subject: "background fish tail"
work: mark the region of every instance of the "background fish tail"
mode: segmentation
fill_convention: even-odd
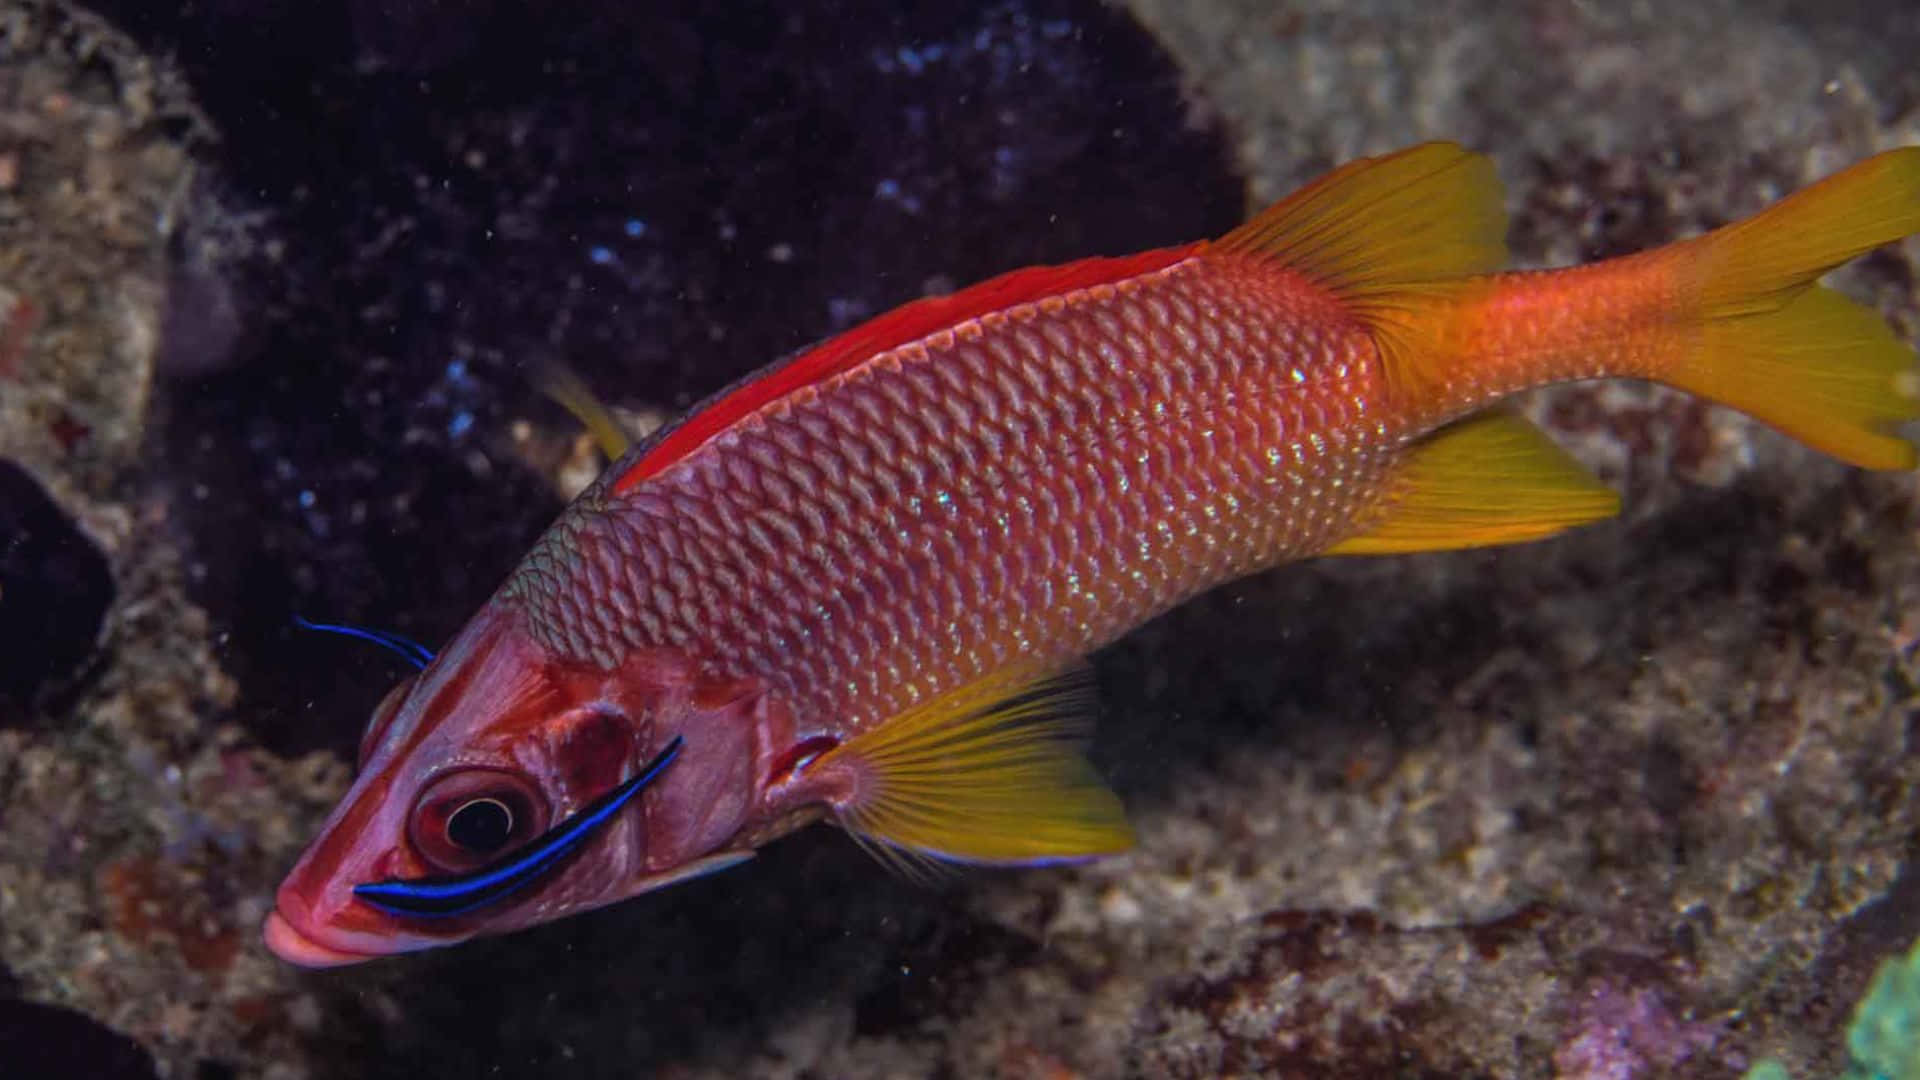
[[[1760,214],[1670,249],[1686,268],[1705,320],[1692,347],[1678,351],[1668,369],[1650,372],[1655,378],[1746,412],[1817,449],[1857,466],[1906,469],[1916,466],[1916,447],[1895,433],[1896,426],[1920,416],[1920,381],[1913,352],[1876,312],[1814,283],[1824,273],[1877,247],[1920,232],[1920,147],[1881,154],[1786,198]]]

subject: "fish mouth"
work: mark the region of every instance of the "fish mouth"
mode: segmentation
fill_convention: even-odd
[[[323,968],[345,966],[373,959],[379,954],[355,952],[336,948],[317,941],[296,928],[294,924],[277,909],[268,915],[263,928],[263,938],[268,948],[283,960],[296,965],[309,968]]]
[[[357,930],[335,925],[332,919],[317,918],[314,905],[299,889],[288,885],[282,887],[262,929],[263,941],[271,951],[287,962],[307,968],[326,968],[350,965],[431,946],[431,941],[417,941],[407,935],[380,931],[372,928]]]

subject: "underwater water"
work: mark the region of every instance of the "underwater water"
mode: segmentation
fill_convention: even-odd
[[[904,879],[826,827],[776,842],[745,867],[537,929],[335,971],[294,969],[260,944],[275,888],[348,785],[364,722],[407,664],[359,642],[298,631],[295,616],[373,624],[440,647],[600,465],[573,419],[531,385],[541,365],[564,362],[636,427],[655,426],[758,367],[897,305],[1017,267],[1216,237],[1265,202],[1353,157],[1448,138],[1491,155],[1505,183],[1517,265],[1564,265],[1645,249],[1722,224],[1874,151],[1920,143],[1920,11],[1901,3],[1629,5],[1069,2],[752,4],[72,3],[0,0],[0,1077],[719,1076],[1737,1076],[1767,1058],[1799,1078],[1840,1075],[1851,1005],[1917,934],[1920,511],[1913,476],[1853,471],[1679,392],[1615,383],[1547,389],[1521,407],[1625,498],[1621,517],[1528,547],[1294,565],[1223,587],[1155,621],[1094,658],[1101,714],[1092,756],[1139,832],[1133,853],[1084,865]],[[1831,279],[1913,341],[1920,328],[1913,241],[1872,254]]]

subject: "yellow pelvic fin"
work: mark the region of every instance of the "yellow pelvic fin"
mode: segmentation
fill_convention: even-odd
[[[1134,838],[1117,797],[1106,787],[1080,752],[1090,731],[1094,699],[1084,667],[1050,679],[1037,669],[1017,670],[958,689],[870,729],[823,756],[813,769],[850,765],[861,777],[857,802],[834,808],[842,825],[858,837],[933,858],[993,864],[1030,864],[1116,853],[1130,848]]]
[[[1389,483],[1388,493],[1363,531],[1327,549],[1327,555],[1369,555],[1468,548],[1535,540],[1616,514],[1620,499],[1538,429],[1515,414],[1496,410],[1445,427],[1413,447]]]
[[[1486,285],[1468,279],[1502,268],[1506,264],[1504,192],[1490,160],[1452,143],[1436,142],[1346,164],[1277,203],[1214,244],[1210,251],[1261,255],[1276,260],[1336,294],[1374,333],[1390,384],[1403,392],[1439,382],[1458,351],[1448,341],[1452,312]]]
[[[630,446],[630,439],[618,420],[574,371],[559,363],[547,363],[538,367],[531,377],[535,387],[574,416],[593,438],[596,444],[609,461],[618,460]]]
[[[1661,380],[1744,411],[1819,450],[1858,466],[1909,470],[1917,464],[1915,446],[1894,432],[1898,424],[1920,418],[1920,379],[1912,350],[1898,340],[1877,313],[1813,283],[1828,270],[1868,251],[1920,231],[1920,148],[1907,148],[1878,155],[1792,195],[1758,215],[1686,243],[1705,320],[1697,347],[1678,358]]]

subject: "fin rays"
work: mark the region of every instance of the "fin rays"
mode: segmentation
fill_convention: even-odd
[[[1079,753],[1089,731],[1094,698],[1083,666],[1050,678],[1037,669],[1018,669],[959,689],[879,725],[821,757],[815,768],[845,765],[864,777],[858,798],[836,809],[842,825],[865,843],[881,843],[910,864],[926,858],[997,864],[1020,864],[1082,858],[1125,850],[1133,839],[1117,800]]]
[[[1485,285],[1472,279],[1506,265],[1504,193],[1490,160],[1452,143],[1426,143],[1397,153],[1351,162],[1279,202],[1217,242],[1210,251],[1265,257],[1285,265],[1338,296],[1374,333],[1390,385],[1399,393],[1414,393],[1443,379],[1444,368],[1460,360],[1450,338],[1454,311]]]
[[[1876,312],[1814,283],[1825,272],[1874,248],[1920,231],[1920,147],[1882,153],[1783,199],[1756,216],[1687,242],[1680,250],[1691,258],[1703,328],[1695,349],[1677,357],[1658,377],[1680,388],[1740,409],[1823,452],[1860,467],[1911,470],[1920,459],[1913,444],[1896,432],[1899,425],[1920,418],[1914,355]]]
[[[1326,555],[1369,555],[1455,549],[1531,541],[1616,514],[1620,499],[1529,422],[1510,412],[1497,411],[1462,420],[1434,434],[1410,451],[1389,486],[1389,493],[1374,517],[1361,532],[1326,549]]]

